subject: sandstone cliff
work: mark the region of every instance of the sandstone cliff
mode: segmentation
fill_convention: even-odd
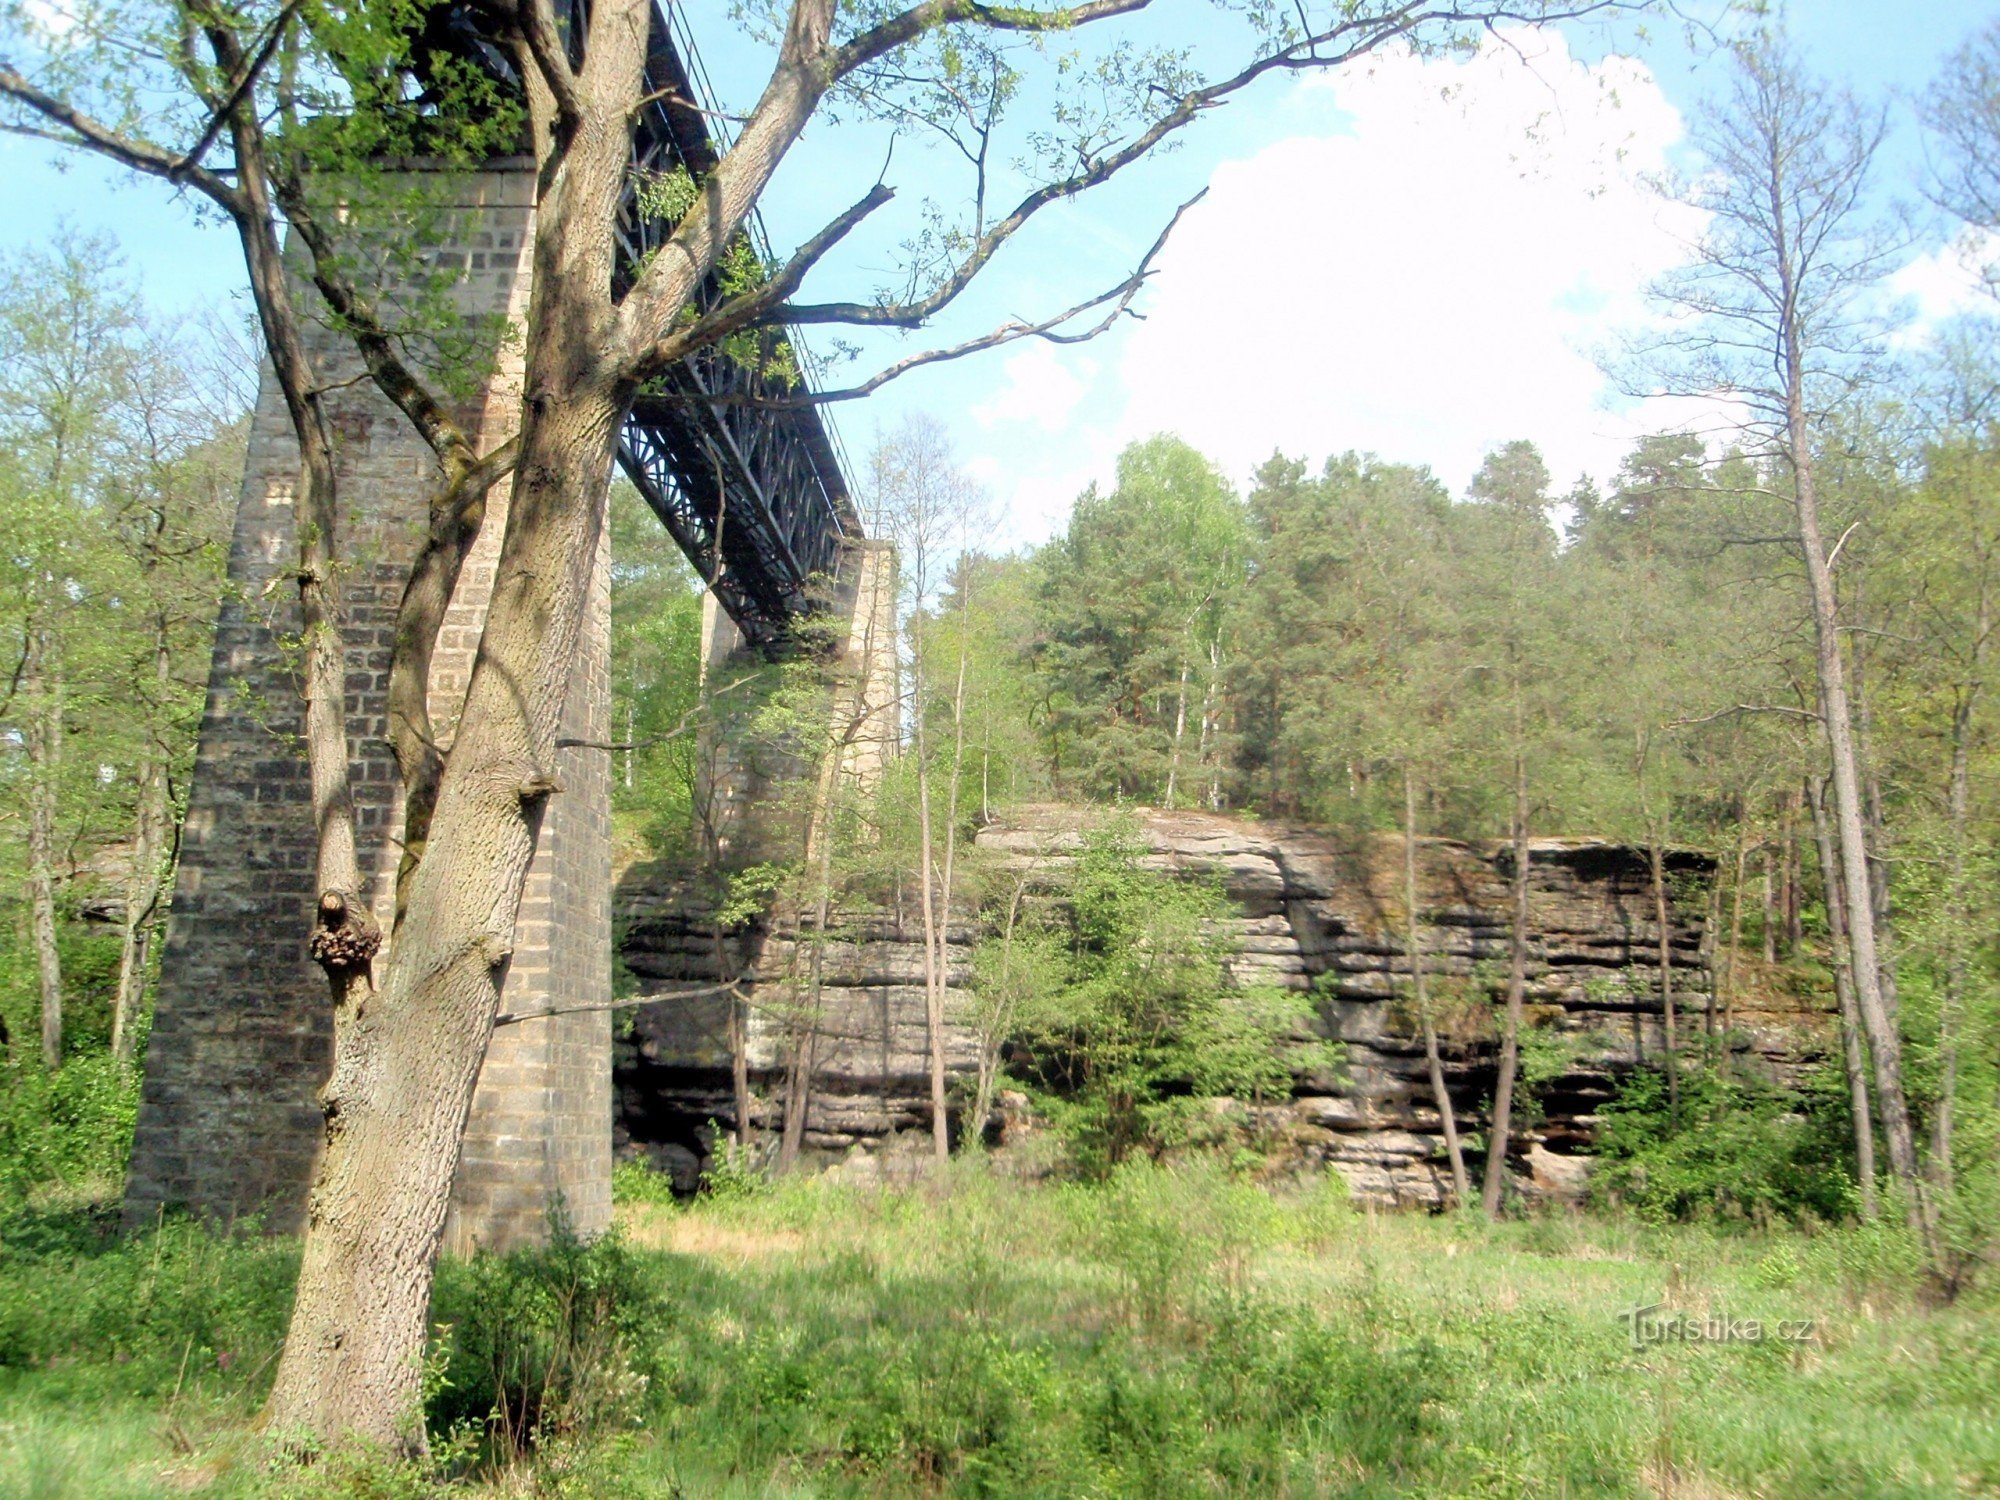
[[[1234,976],[1311,992],[1322,1030],[1343,1044],[1343,1064],[1326,1075],[1301,1077],[1281,1123],[1294,1155],[1339,1169],[1357,1195],[1385,1203],[1437,1202],[1445,1184],[1440,1129],[1408,1000],[1401,840],[1386,836],[1348,844],[1322,831],[1205,814],[1145,812],[1137,826],[1155,867],[1219,879],[1236,907]],[[1545,1073],[1532,1122],[1513,1159],[1529,1189],[1561,1194],[1579,1185],[1598,1108],[1623,1070],[1661,1055],[1663,1031],[1653,899],[1644,851],[1600,841],[1542,839],[1530,846],[1529,1018]],[[928,1124],[920,941],[915,913],[875,910],[849,915],[819,954],[823,1001],[816,1033],[806,1147],[855,1171],[920,1147]],[[1427,839],[1418,844],[1420,934],[1446,1040],[1448,1080],[1463,1130],[1482,1130],[1494,1073],[1491,992],[1504,981],[1509,948],[1511,850],[1505,846]],[[787,997],[806,955],[793,928],[777,920],[716,937],[707,910],[640,869],[621,886],[622,954],[644,991],[663,994],[739,976],[748,1002],[753,1126],[775,1131],[789,1042]],[[727,998],[713,994],[641,1006],[615,1065],[621,1146],[650,1154],[690,1183],[708,1144],[707,1121],[733,1122]],[[1684,1042],[1700,1036],[1711,999],[1702,910],[1712,869],[1703,855],[1669,853],[1671,981]],[[1079,809],[1049,806],[1024,809],[977,837],[988,860],[1053,892],[1081,838]],[[1737,1011],[1734,1035],[1781,1079],[1818,1058],[1825,1044],[1825,1020],[1814,1012]],[[950,1016],[966,1015],[970,948],[980,935],[970,918],[953,924]],[[954,1072],[973,1067],[973,1038],[954,1023],[946,1049]]]

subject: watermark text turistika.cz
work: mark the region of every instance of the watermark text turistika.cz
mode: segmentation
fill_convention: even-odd
[[[1668,1312],[1663,1301],[1648,1305],[1631,1308],[1617,1314],[1618,1321],[1626,1325],[1632,1348],[1637,1351],[1673,1343],[1696,1344],[1749,1344],[1771,1342],[1794,1345],[1812,1342],[1816,1335],[1816,1318],[1764,1319],[1734,1317],[1724,1313],[1692,1314],[1680,1311]]]

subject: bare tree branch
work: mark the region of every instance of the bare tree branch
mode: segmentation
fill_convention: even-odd
[[[862,398],[908,372],[1028,338],[1066,345],[1086,342],[1109,330],[1121,316],[1141,316],[1130,311],[1130,305],[1152,273],[1152,264],[1184,214],[1207,195],[1206,187],[1181,204],[1132,273],[1111,288],[1038,322],[1010,321],[982,335],[951,346],[929,350],[898,360],[856,386],[824,391],[804,391],[788,396],[734,395],[722,394],[693,397],[668,396],[662,399],[681,400],[700,399],[712,405],[755,405],[779,409],[796,409]],[[1087,328],[1073,332],[1058,332],[1063,326],[1110,304],[1107,312]],[[772,322],[785,322],[782,308],[771,314]]]

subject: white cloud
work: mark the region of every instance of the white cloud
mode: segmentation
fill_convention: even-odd
[[[1699,405],[1618,402],[1592,353],[1616,328],[1650,321],[1645,285],[1685,257],[1702,219],[1647,188],[1683,132],[1680,116],[1643,64],[1618,56],[1593,66],[1572,59],[1559,32],[1508,34],[1468,58],[1419,60],[1402,51],[1382,55],[1370,69],[1300,81],[1294,101],[1325,110],[1326,133],[1287,137],[1215,171],[1207,199],[1185,217],[1143,302],[1146,321],[1128,332],[1097,393],[1115,415],[1040,462],[1033,487],[1073,495],[1125,442],[1159,430],[1178,432],[1241,480],[1275,448],[1314,460],[1350,447],[1429,466],[1460,490],[1490,447],[1519,436],[1540,444],[1559,485],[1584,472],[1608,478],[1639,434],[1675,425],[1713,426]],[[1007,388],[980,412],[982,422],[1033,406],[1030,391],[1056,392],[1063,370],[1084,386],[1096,376],[1074,351],[1044,350],[1009,364]]]
[[[1165,258],[1147,323],[1132,337],[1124,364],[1130,430],[1175,429],[1240,475],[1276,447],[1313,457],[1351,446],[1434,467],[1451,486],[1462,487],[1488,449],[1515,436],[1537,441],[1561,483],[1580,471],[1609,474],[1648,418],[1603,409],[1609,389],[1591,351],[1607,329],[1645,318],[1644,285],[1681,259],[1698,222],[1645,187],[1682,131],[1680,118],[1643,65],[1617,56],[1594,68],[1572,60],[1557,32],[1492,39],[1476,57],[1443,62],[1390,53],[1367,72],[1307,82],[1353,117],[1350,134],[1286,139],[1217,173],[1209,199],[1188,220]]]
[[[1955,241],[1909,262],[1890,277],[1886,288],[1890,296],[1903,302],[1914,318],[1903,334],[1901,342],[1913,342],[1932,333],[1938,325],[1963,314],[1992,312],[1995,306],[1986,273],[2000,263],[2000,235],[1989,231],[1968,230]]]
[[[1076,407],[1090,381],[1098,372],[1098,362],[1083,352],[1066,355],[1059,347],[1038,340],[1029,342],[1002,362],[1004,384],[987,400],[971,408],[970,416],[983,429],[1009,423],[1025,423],[1051,434],[1068,430]]]

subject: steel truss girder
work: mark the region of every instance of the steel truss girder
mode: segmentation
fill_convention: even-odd
[[[815,410],[756,404],[796,394],[777,380],[711,347],[681,363],[636,403],[618,442],[621,466],[751,643],[775,650],[794,622],[818,606],[814,580],[838,574],[844,543],[862,531],[826,427]],[[645,216],[637,192],[642,175],[684,166],[698,182],[718,161],[690,79],[672,43],[666,16],[655,5],[645,81],[649,101],[634,130],[633,166],[619,210],[616,290],[622,295],[646,257],[663,245],[675,225]],[[724,294],[712,277],[698,294],[697,311],[719,306]],[[783,335],[770,333],[762,348],[771,353]]]

